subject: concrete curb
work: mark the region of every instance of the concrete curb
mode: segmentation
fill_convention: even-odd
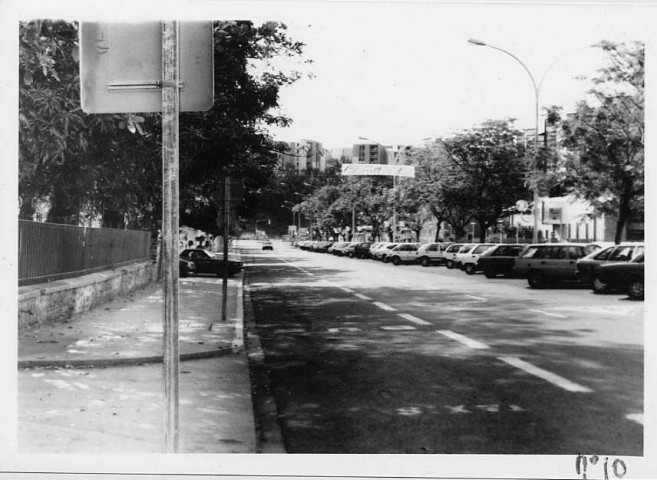
[[[18,360],[18,369],[49,368],[90,368],[135,365],[159,363],[163,362],[163,355],[123,358],[83,359],[47,360]],[[234,354],[233,346],[225,347],[214,350],[182,354],[179,357],[180,361],[186,361],[213,358]]]
[[[247,355],[251,379],[253,408],[255,416],[256,430],[256,447],[257,453],[273,454],[278,453],[286,453],[283,437],[278,421],[277,409],[275,399],[270,389],[270,380],[264,362],[265,357],[256,331],[253,307],[250,295],[250,289],[247,285],[244,289],[245,318]]]

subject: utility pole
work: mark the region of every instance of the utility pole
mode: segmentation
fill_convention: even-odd
[[[226,175],[224,183],[224,202],[223,225],[223,234],[224,238],[223,247],[223,255],[224,265],[222,291],[222,314],[221,321],[225,322],[227,318],[227,299],[228,291],[227,287],[228,279],[228,252],[229,230],[229,213],[231,197],[231,183],[230,176]]]
[[[177,21],[163,21],[162,26],[162,115],[163,211],[162,234],[164,277],[164,335],[163,356],[165,411],[165,445],[166,453],[178,453],[179,447],[179,349],[178,288],[179,272],[177,259],[178,255],[179,235],[179,117],[180,106],[179,55],[179,27]]]

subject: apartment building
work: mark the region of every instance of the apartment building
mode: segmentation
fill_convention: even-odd
[[[325,171],[327,164],[327,153],[323,147],[322,143],[312,140],[302,140],[295,142],[289,142],[287,148],[286,152],[277,154],[280,168],[291,168],[297,171],[304,171],[308,169],[315,169],[321,171]]]

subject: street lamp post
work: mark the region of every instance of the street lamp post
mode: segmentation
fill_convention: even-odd
[[[502,52],[510,56],[518,62],[522,66],[529,76],[534,90],[535,123],[534,134],[534,159],[533,170],[536,175],[537,169],[538,141],[539,129],[539,97],[542,80],[538,85],[533,75],[526,65],[517,57],[513,54],[501,48],[491,45],[479,40],[469,38],[468,42],[474,45],[488,47]],[[534,216],[533,243],[538,243],[538,206],[539,202],[538,185],[534,183],[533,190],[533,210]]]

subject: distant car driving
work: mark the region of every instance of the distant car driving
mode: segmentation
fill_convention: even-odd
[[[274,250],[272,242],[268,240],[266,240],[262,242],[262,250]]]
[[[195,274],[202,273],[206,273],[215,274],[219,276],[223,275],[225,266],[223,255],[214,254],[204,249],[186,249],[181,252],[180,258],[194,262],[196,269]],[[229,258],[227,268],[228,276],[233,276],[237,273],[242,270],[243,266],[242,262],[234,259]]]

